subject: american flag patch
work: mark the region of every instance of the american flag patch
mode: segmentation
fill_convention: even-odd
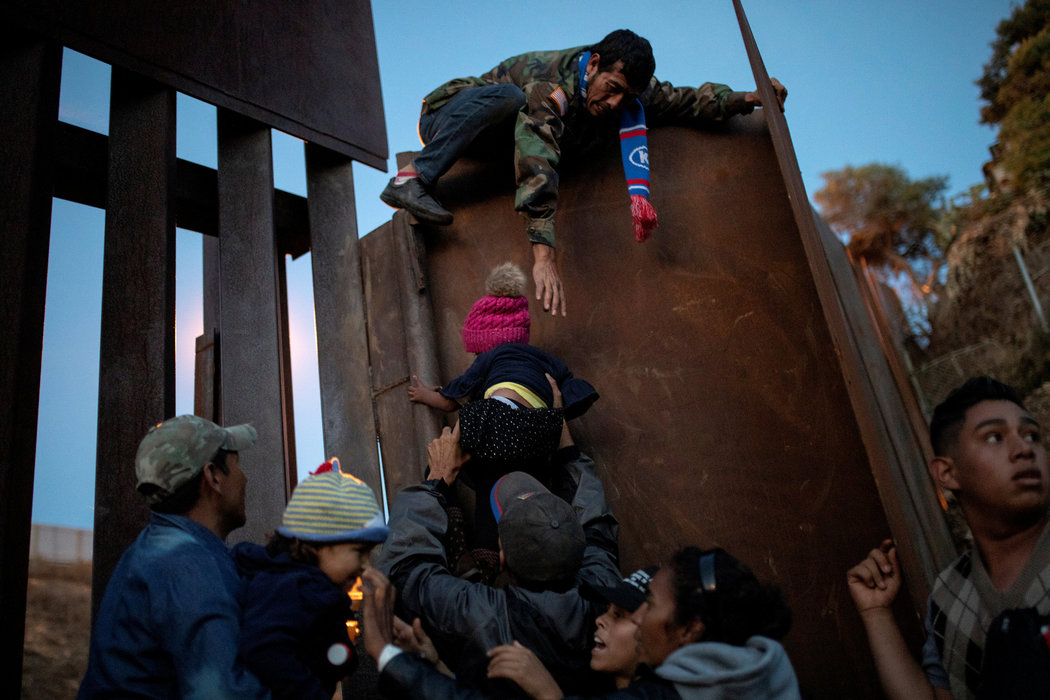
[[[558,87],[552,92],[550,96],[559,107],[560,116],[565,116],[568,109],[568,100],[562,88]]]

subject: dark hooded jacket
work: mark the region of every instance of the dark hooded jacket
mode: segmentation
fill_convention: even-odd
[[[346,624],[353,614],[349,597],[316,566],[293,560],[287,553],[271,557],[263,547],[250,543],[240,543],[233,550],[242,578],[240,597],[243,610],[238,655],[240,662],[270,688],[274,698],[331,700],[337,683],[355,669],[357,660]]]
[[[568,693],[595,687],[589,663],[595,620],[606,605],[598,596],[587,596],[583,582],[606,586],[615,585],[620,579],[617,546],[618,525],[610,510],[592,461],[573,447],[558,452],[572,488],[572,502],[587,539],[583,563],[573,586],[565,592],[531,590],[513,585],[500,589],[458,578],[451,572],[442,541],[449,523],[443,506],[446,497],[442,480],[427,481],[401,490],[391,508],[389,537],[375,564],[397,588],[401,615],[406,619],[421,618],[441,657],[463,682],[504,697],[515,692],[514,684],[490,683],[486,676],[489,648],[518,641],[534,652]]]

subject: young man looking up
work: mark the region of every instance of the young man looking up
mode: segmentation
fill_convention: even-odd
[[[1020,663],[1020,655],[1006,654],[1006,665],[991,678],[987,640],[1002,625],[994,620],[1006,611],[1029,608],[1044,616],[1050,613],[1050,527],[1047,522],[1050,487],[1046,449],[1040,439],[1039,425],[1010,387],[988,378],[975,378],[955,390],[935,410],[930,429],[935,456],[929,463],[929,471],[940,486],[953,492],[972,531],[974,546],[939,574],[927,603],[926,638],[920,666],[910,654],[889,608],[901,586],[901,573],[892,541],[886,540],[848,573],[848,587],[865,626],[883,688],[889,698],[956,698],[1011,696],[996,683],[1011,676],[1009,665]],[[1024,642],[1029,647],[1046,642],[1033,638]]]

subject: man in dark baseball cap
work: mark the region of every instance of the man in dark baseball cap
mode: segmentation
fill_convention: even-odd
[[[618,526],[609,508],[593,462],[576,448],[565,423],[553,467],[572,502],[565,501],[528,474],[513,471],[499,480],[488,496],[498,521],[501,560],[511,583],[501,589],[455,577],[444,543],[449,521],[442,504],[453,496],[451,489],[467,456],[462,452],[457,429],[447,429],[428,446],[429,480],[401,490],[390,509],[390,534],[375,564],[397,588],[401,616],[408,621],[418,617],[443,659],[461,681],[498,697],[517,697],[521,692],[510,681],[487,678],[488,650],[517,641],[532,650],[567,694],[586,694],[596,686],[589,664],[596,619],[607,604],[585,587],[615,586],[620,580],[617,549]],[[410,671],[415,660],[392,645],[377,661],[387,675]]]
[[[239,580],[236,565],[224,541],[231,531],[245,524],[245,475],[240,466],[239,450],[250,448],[256,440],[256,429],[248,424],[225,428],[200,417],[187,415],[166,420],[150,429],[140,443],[135,462],[138,489],[151,508],[149,523],[121,558],[108,583],[92,634],[88,667],[77,698],[116,697],[164,698],[192,694],[204,697],[269,698],[270,694],[258,681],[236,663],[241,614],[237,599]]]
[[[548,587],[556,590],[570,587],[582,564],[586,542],[583,529],[569,503],[553,494],[532,476],[524,472],[512,472],[498,479],[491,492],[490,502],[498,527],[502,563],[519,584],[532,588]]]

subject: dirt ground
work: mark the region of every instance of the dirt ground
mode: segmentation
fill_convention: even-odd
[[[75,697],[87,663],[90,629],[90,592],[91,570],[89,565],[69,566],[40,565],[31,567],[27,596],[26,630],[23,659],[22,700],[61,700]]]
[[[91,565],[70,566],[31,564],[27,594],[26,630],[23,657],[22,700],[70,700],[75,698],[87,664],[90,635]],[[376,698],[374,666],[361,649],[362,662],[350,688],[349,698]],[[337,688],[332,700],[343,698],[343,688]]]

